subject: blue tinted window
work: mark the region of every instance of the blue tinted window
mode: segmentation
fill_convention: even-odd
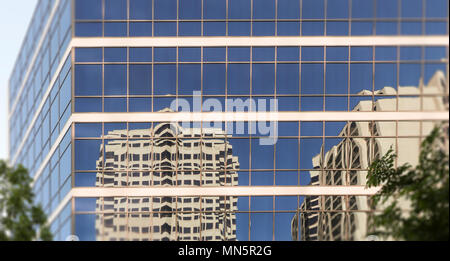
[[[324,35],[324,22],[307,21],[303,21],[305,22],[302,22],[302,35],[309,36],[317,36]]]
[[[421,65],[419,64],[400,64],[399,73],[399,86],[418,86],[419,84],[420,79],[422,75],[421,72]]]
[[[228,0],[228,13],[229,19],[250,19],[251,17],[251,1],[249,0]]]
[[[204,19],[225,19],[226,17],[226,0],[207,0],[203,2]]]
[[[102,95],[102,69],[101,65],[75,65],[75,95],[83,96]]]
[[[96,162],[100,156],[101,146],[101,140],[75,140],[75,170],[96,170]]]
[[[422,33],[422,23],[420,22],[402,22],[401,25],[401,34],[406,35],[421,35]]]
[[[179,25],[179,36],[200,36],[201,34],[201,23],[199,22],[180,22]]]
[[[303,0],[302,3],[302,18],[305,19],[320,18],[324,18],[324,0]]]
[[[127,36],[127,23],[123,22],[124,23],[118,22],[111,22],[109,23],[105,23],[104,26],[104,36],[109,37],[116,37]]]
[[[152,1],[146,0],[130,0],[130,19],[135,20],[151,20],[152,18]]]
[[[78,22],[75,26],[75,35],[79,37],[87,37],[102,36],[102,23],[82,23]]]
[[[228,50],[228,60],[231,61],[250,61],[250,48],[248,47],[229,47]]]
[[[277,1],[269,0],[260,0],[256,1],[253,1],[253,19],[274,19],[275,17],[275,9],[276,11],[275,2]]]
[[[323,64],[302,64],[301,71],[302,69],[301,86],[301,94],[323,94],[324,88],[324,84],[323,80],[324,76],[324,68]]]
[[[102,48],[76,48],[76,54],[75,58],[76,62],[102,62]]]
[[[395,47],[376,47],[375,50],[375,59],[378,61],[395,61],[397,58],[397,48]]]
[[[323,61],[324,59],[324,48],[322,47],[302,47],[302,60],[305,61]]]
[[[373,60],[373,54],[372,52],[373,48],[371,47],[351,47],[351,60],[354,61],[369,61]]]
[[[127,60],[127,48],[105,48],[104,51],[104,58],[105,62],[126,62]]]
[[[154,0],[155,12],[155,19],[166,20],[175,20],[177,17],[177,0]]]
[[[300,17],[300,0],[278,0],[278,19],[299,19]]]
[[[201,48],[179,48],[179,61],[182,62],[200,62],[201,60]]]
[[[395,35],[398,33],[398,29],[397,24],[396,22],[377,22],[376,25],[376,34],[379,35]]]
[[[397,64],[375,64],[375,71],[374,78],[375,90],[379,90],[384,88],[385,87],[391,87],[396,89],[397,85]]]
[[[253,61],[274,61],[275,53],[275,48],[273,47],[253,47],[253,53],[252,57]]]
[[[130,22],[129,27],[130,27],[130,31],[129,34],[131,37],[146,36],[152,36],[152,23],[150,22]]]
[[[127,18],[127,1],[125,0],[105,0],[105,19],[108,20],[126,20]]]
[[[249,22],[229,22],[228,25],[228,35],[231,36],[249,36],[251,33],[251,23]]]
[[[130,53],[130,62],[152,62],[152,48],[131,48],[129,49]]]
[[[447,23],[445,22],[426,22],[425,30],[425,34],[430,35],[443,35],[448,34],[447,27]]]
[[[274,166],[278,169],[298,169],[299,167],[298,163],[299,159],[298,151],[299,149],[299,141],[296,139],[279,139],[276,145],[276,166]]]
[[[270,36],[275,35],[275,22],[253,22],[253,36]]]
[[[204,22],[204,35],[207,36],[225,36],[226,34],[226,23],[224,22]]]
[[[326,49],[326,53],[327,61],[347,61],[348,59],[348,54],[349,50],[348,47],[327,47]]]
[[[253,68],[252,73],[253,71],[252,80],[252,90],[253,90],[252,94],[274,94],[275,80],[275,68],[274,64],[253,64]]]
[[[96,178],[97,173],[75,173],[75,187],[94,187],[96,186],[96,182],[97,176]]]
[[[351,1],[352,5],[352,18],[370,18],[374,16],[374,1],[372,0],[353,0]]]
[[[150,98],[130,98],[129,101],[129,112],[151,112],[152,110],[152,99]]]
[[[105,80],[104,85],[104,95],[127,95],[127,65],[112,65],[108,64],[104,66],[104,76]]]
[[[349,26],[348,22],[327,22],[327,35],[348,35]]]
[[[76,198],[75,201],[75,211],[78,212],[96,212],[97,198]]]
[[[445,18],[443,17],[448,17],[448,0],[426,0],[426,9],[425,7],[426,13],[426,17],[440,17]]]
[[[152,70],[151,65],[130,65],[129,70],[129,82],[130,80],[129,87],[129,94],[132,95],[150,95],[151,93],[151,88]]]
[[[252,158],[251,163],[252,161],[252,169],[273,169],[274,167],[274,160],[270,160],[273,158],[274,152],[274,147],[272,146],[264,145],[260,145],[260,141],[257,139],[252,139],[252,148],[251,152]],[[262,159],[269,159],[267,160],[260,160]],[[272,174],[272,181],[273,179],[273,172]],[[254,207],[253,203],[252,205],[252,209]]]
[[[127,99],[125,98],[105,98],[104,101],[104,112],[127,112]]]
[[[250,88],[250,66],[247,64],[230,64],[228,67],[228,94],[249,94]]]
[[[444,47],[425,47],[425,59],[428,60],[440,60],[446,57],[446,48]]]
[[[385,18],[387,17],[391,18],[399,16],[398,15],[398,0],[377,0],[376,3],[377,7],[376,11],[377,17],[381,17]]]
[[[277,60],[280,61],[299,61],[300,55],[300,51],[299,47],[278,47],[277,50]]]
[[[75,233],[79,238],[82,241],[95,241],[96,239],[96,226],[95,224],[96,220],[96,216],[95,214],[87,215],[83,215],[77,214],[79,215],[75,215]]]
[[[176,74],[177,68],[176,70],[176,65],[172,64],[165,65],[159,64],[158,65],[154,65],[154,71],[155,69],[154,76],[154,95],[176,94],[176,78],[177,80]],[[156,54],[155,52],[155,56],[156,58]]]
[[[100,98],[76,98],[75,103],[75,112],[102,112],[102,99]]]
[[[75,127],[75,136],[81,138],[85,137],[89,137],[93,138],[98,137],[100,138],[102,134],[102,124],[100,123],[77,123]]]
[[[401,7],[402,17],[422,17],[422,6],[423,0],[406,0],[408,1],[402,0],[401,2],[402,6]]]
[[[329,94],[347,94],[348,92],[348,64],[342,63],[344,64],[327,64],[326,67],[326,93]]]
[[[177,34],[177,23],[175,22],[157,22],[155,23],[154,24],[154,36],[176,36]]]
[[[194,19],[199,20],[201,19],[202,5],[202,0],[179,0],[179,19]]]
[[[277,65],[277,94],[298,94],[299,92],[299,64],[284,64],[280,63],[278,64]]]
[[[282,97],[277,97],[278,105],[278,110],[281,111],[299,111],[299,97],[286,97],[280,96]]]
[[[421,60],[422,52],[422,48],[420,47],[400,47],[400,60]]]
[[[226,68],[225,64],[204,64],[203,83],[203,94],[210,95],[225,94],[226,72]]]
[[[351,34],[354,35],[372,35],[373,33],[373,22],[357,22],[353,21],[351,24]]]
[[[220,47],[206,47],[202,50],[204,51],[203,57],[205,62],[206,61],[208,62],[217,61],[225,61],[226,59],[226,48]]]
[[[76,1],[75,2],[75,19],[80,20],[101,20],[102,18],[102,0],[78,0]]]
[[[333,0],[331,1],[327,1],[327,18],[348,18],[349,14],[348,15],[349,7],[349,1],[347,0]]]
[[[177,49],[175,48],[154,48],[154,61],[157,62],[175,62],[177,57]]]
[[[300,33],[300,24],[299,22],[279,21],[277,23],[277,35],[282,36],[298,36]]]
[[[199,64],[180,64],[179,67],[178,89],[178,94],[183,95],[193,95],[194,90],[195,91],[201,91],[201,65]]]
[[[372,64],[351,64],[350,67],[350,93],[352,94],[356,94],[363,90],[365,90],[372,91],[373,79],[373,69]]]

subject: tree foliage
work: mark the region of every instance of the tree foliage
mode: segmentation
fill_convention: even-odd
[[[441,145],[444,134],[443,128],[436,127],[422,143],[417,167],[406,164],[395,168],[394,164],[396,156],[391,148],[384,156],[374,161],[369,168],[367,187],[381,186],[381,190],[372,198],[374,207],[382,207],[382,212],[372,217],[370,230],[375,234],[388,238],[399,240],[428,241],[449,239],[449,161],[448,150]],[[406,200],[410,204],[406,213],[399,205]]]
[[[0,241],[25,241],[40,240],[49,241],[53,238],[47,225],[46,227],[47,218],[44,212],[40,206],[33,203],[34,195],[31,188],[32,179],[29,175],[27,169],[20,165],[14,168],[10,167],[6,162],[0,160]]]

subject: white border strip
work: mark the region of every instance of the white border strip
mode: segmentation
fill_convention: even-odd
[[[185,196],[272,196],[291,196],[295,195],[308,196],[331,195],[336,196],[354,195],[358,196],[373,195],[379,191],[379,187],[367,188],[364,186],[269,186],[265,187],[249,186],[224,186],[222,187],[174,187],[130,188],[102,188],[98,187],[92,188],[73,188],[71,192],[73,197],[142,197]]]
[[[56,12],[58,9],[60,2],[60,0],[56,0],[50,15],[42,33],[38,44],[34,51],[34,56],[33,54],[32,58],[25,75],[22,79],[21,86],[18,93],[17,94],[13,103],[13,105],[9,111],[9,116],[10,118],[13,114],[16,108],[21,97],[22,93],[25,88],[27,81],[38,55],[43,43],[46,36],[47,35]],[[8,83],[8,90],[9,88],[10,87]],[[17,60],[20,57],[18,56]],[[9,96],[8,99],[9,101]]]
[[[176,112],[172,113],[164,112],[142,113],[76,113],[72,114],[72,118],[73,122],[82,122],[86,123],[93,122],[166,122],[176,121],[180,122],[185,121],[204,121],[208,122],[221,121],[315,121],[392,121],[401,120],[399,121],[410,120],[414,121],[423,120],[449,120],[449,115],[447,110],[442,112],[277,112],[267,113],[261,112]]]
[[[219,46],[375,46],[396,45],[409,46],[416,45],[439,46],[449,46],[448,36],[350,36],[310,36],[282,37],[278,36],[276,37],[157,37],[123,38],[106,38],[102,37],[88,38],[73,38],[74,46],[79,47],[121,47],[125,46],[142,47],[146,47],[151,46],[160,47]]]

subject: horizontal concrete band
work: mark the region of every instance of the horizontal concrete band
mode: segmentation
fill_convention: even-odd
[[[209,46],[385,46],[390,45],[415,46],[419,45],[436,46],[449,46],[448,36],[350,36],[297,36],[293,37],[273,36],[265,36],[263,37],[150,37],[128,38],[111,38],[101,37],[87,38],[75,37],[72,41],[74,47],[117,47],[130,46],[137,47],[154,46],[168,47]]]
[[[93,122],[171,122],[194,121],[203,121],[207,122],[222,121],[312,121],[394,121],[398,120],[403,121],[434,120],[438,121],[442,120],[445,121],[449,120],[449,115],[447,111],[442,112],[272,112],[274,113],[266,112],[169,112],[141,113],[74,113],[70,119],[74,122],[82,122],[86,123]]]
[[[290,196],[301,195],[308,196],[331,195],[336,196],[355,195],[360,196],[369,195],[373,195],[378,192],[379,188],[366,188],[363,186],[289,186],[247,187],[232,186],[228,187],[174,187],[130,188],[76,188],[72,189],[72,197],[153,197],[176,196],[250,196]]]

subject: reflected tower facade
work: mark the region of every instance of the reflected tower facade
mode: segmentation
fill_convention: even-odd
[[[238,158],[233,155],[233,148],[225,139],[225,133],[219,129],[183,128],[177,124],[167,123],[159,123],[152,129],[140,129],[131,131],[121,130],[110,131],[106,136],[108,140],[100,151],[100,157],[97,163],[98,173],[96,179],[96,187],[140,187],[144,186],[165,187],[188,186],[237,186],[239,165]],[[125,240],[128,236],[132,240],[203,240],[236,240],[236,217],[234,213],[237,209],[237,197],[186,197],[180,200],[173,197],[147,197],[135,199],[119,198],[97,199],[97,211],[108,210],[115,212],[127,208],[135,212],[157,212],[161,214],[145,215],[112,215],[96,216],[97,238],[108,241]],[[119,139],[126,137],[133,138],[131,142]],[[209,212],[200,215],[194,212]],[[172,214],[172,210],[177,210],[178,214]],[[127,174],[128,167],[133,170]],[[130,224],[126,230],[126,223]]]
[[[344,127],[338,136],[344,137],[341,142],[327,151],[322,148],[321,153],[312,159],[316,171],[311,171],[311,186],[366,185],[367,170],[373,159],[379,158],[386,154],[391,148],[398,152],[396,165],[408,163],[414,166],[418,164],[421,139],[413,138],[401,140],[378,138],[397,135],[406,136],[417,136],[421,133],[426,136],[432,131],[435,125],[433,123],[421,124],[414,122],[407,122],[399,124],[397,128],[390,123],[384,122],[362,124],[358,122],[351,122]],[[370,212],[372,208],[369,198],[358,196],[311,196],[305,198],[300,208],[300,222],[297,214],[292,221],[292,236],[294,240],[300,237],[304,241],[320,241],[365,240],[369,234],[368,227]],[[421,100],[414,96],[421,90],[426,94],[439,93],[447,88],[443,71],[437,71],[425,86],[413,87],[399,87],[398,92],[407,93],[413,96],[399,99],[399,106],[404,109],[418,110],[421,105]],[[441,110],[448,109],[448,101],[444,99],[437,99],[432,97],[423,99],[423,105],[428,110]],[[374,105],[376,109],[381,110],[396,106],[394,99],[385,98],[377,101]],[[361,102],[353,110],[358,111],[363,111],[373,104],[366,102]],[[378,92],[395,96],[396,90],[391,87],[386,87]],[[403,209],[408,209],[408,201],[403,198],[398,204]],[[442,143],[448,145],[448,135]],[[359,209],[361,212],[351,212]],[[299,236],[299,225],[301,231]],[[347,169],[345,172],[340,169]]]

